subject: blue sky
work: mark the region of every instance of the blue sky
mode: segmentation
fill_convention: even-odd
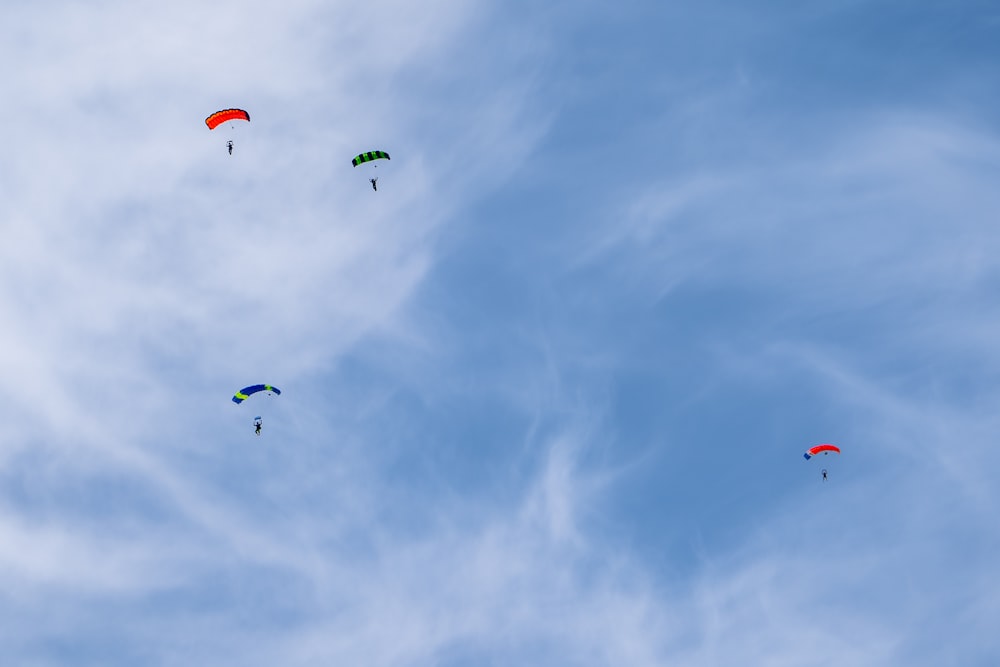
[[[0,393],[0,654],[16,665],[686,665],[995,665],[1000,657],[1000,529],[995,518],[1000,358],[997,354],[1000,175],[1000,9],[988,2],[457,3],[231,2],[142,5],[111,0],[87,4],[56,1],[0,8],[0,323]],[[388,150],[376,194],[349,159],[369,149]],[[250,125],[208,132],[203,117],[231,105],[250,111]],[[284,391],[232,405],[234,390],[263,381]],[[805,462],[801,452],[820,441],[841,445],[843,457]],[[253,415],[264,415],[264,435],[253,437]]]

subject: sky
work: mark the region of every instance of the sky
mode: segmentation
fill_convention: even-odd
[[[994,478],[1000,467],[1000,297],[1000,6],[985,0],[504,1],[350,2],[335,0],[176,2],[51,1],[0,4],[0,479],[0,652],[6,665],[51,665],[667,666],[991,666],[1000,663],[1000,496]],[[204,117],[230,106],[248,110],[252,121],[207,130]],[[259,382],[282,389],[233,405],[234,391]],[[353,169],[354,154],[385,149],[392,159]],[[827,441],[843,454],[805,461],[803,451]]]

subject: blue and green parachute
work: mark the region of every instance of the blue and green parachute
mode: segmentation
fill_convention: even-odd
[[[258,384],[254,385],[248,386],[236,392],[232,398],[232,401],[237,404],[241,403],[251,395],[263,391],[271,392],[277,395],[282,394],[279,388],[266,384]]]

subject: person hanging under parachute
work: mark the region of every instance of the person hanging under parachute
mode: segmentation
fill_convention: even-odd
[[[204,121],[210,130],[214,130],[221,125],[228,122],[238,120],[249,122],[250,118],[248,111],[240,109],[233,108],[218,111],[208,116]],[[234,146],[234,142],[230,139],[227,143],[228,155],[232,155]]]
[[[804,454],[804,458],[808,460],[821,454],[825,456],[831,453],[841,454],[840,448],[831,444],[825,443],[808,448]],[[828,478],[828,472],[826,468],[821,470],[822,480],[825,482]]]
[[[371,169],[378,168],[374,161],[383,159],[387,160],[391,159],[388,153],[380,150],[375,150],[359,154],[352,159],[352,165],[356,168],[360,165],[370,163]],[[368,178],[373,190],[377,192],[377,186],[378,176]]]
[[[234,394],[232,401],[238,405],[253,395],[260,392],[266,392],[270,394],[281,395],[281,390],[271,385],[265,384],[258,384],[245,387]],[[257,436],[261,435],[262,423],[262,419],[259,415],[254,418],[254,431]]]

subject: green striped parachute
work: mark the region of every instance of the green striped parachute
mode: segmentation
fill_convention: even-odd
[[[360,165],[364,165],[362,169],[367,179],[371,184],[373,190],[377,191],[377,187],[378,177],[375,169],[378,165],[377,162],[383,160],[390,160],[389,154],[380,150],[376,150],[358,154],[352,161],[352,165],[356,168]]]
[[[375,150],[364,153],[362,153],[352,159],[352,165],[356,167],[364,163],[370,162],[380,159],[390,160],[389,154],[380,150]]]

